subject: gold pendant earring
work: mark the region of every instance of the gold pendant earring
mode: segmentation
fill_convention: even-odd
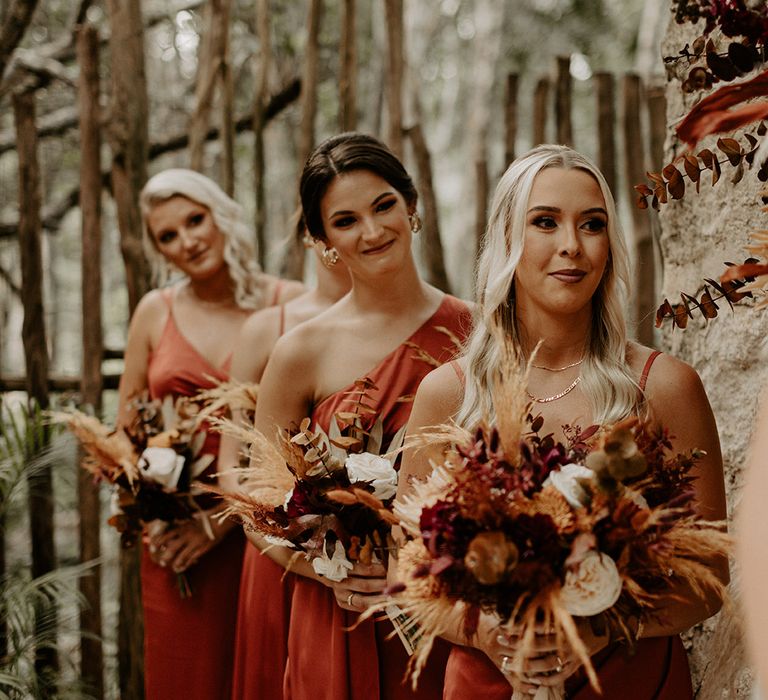
[[[414,235],[419,233],[422,229],[422,222],[418,214],[415,210],[413,213],[409,215],[409,219],[410,227],[411,231]]]
[[[321,255],[322,261],[325,266],[330,269],[337,263],[339,259],[339,255],[335,248],[328,248],[326,247],[323,251]]]

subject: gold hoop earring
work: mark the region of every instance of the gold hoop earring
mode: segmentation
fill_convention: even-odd
[[[326,247],[321,254],[322,261],[326,268],[331,269],[339,260],[339,255],[335,248],[328,248]]]
[[[419,216],[418,212],[415,211],[409,215],[409,219],[410,227],[411,231],[414,235],[419,233],[422,229],[422,222]]]

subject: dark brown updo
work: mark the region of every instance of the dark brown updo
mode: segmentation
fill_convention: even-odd
[[[323,226],[321,212],[321,201],[332,181],[340,174],[361,170],[372,172],[386,181],[402,195],[409,209],[415,208],[418,197],[413,181],[399,160],[384,143],[371,136],[355,132],[347,132],[330,138],[318,145],[308,158],[302,173],[300,183],[300,194],[304,221],[308,231],[314,238],[324,240],[326,238]]]

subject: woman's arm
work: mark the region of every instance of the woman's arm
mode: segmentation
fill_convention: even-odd
[[[768,602],[765,595],[765,586],[768,579],[768,513],[765,508],[768,497],[768,399],[764,403],[753,437],[745,481],[742,491],[743,496],[738,517],[738,558],[741,569],[741,589],[743,597],[745,616],[752,661],[755,665],[761,687],[768,688]]]
[[[719,521],[727,518],[722,459],[716,423],[701,380],[693,368],[681,361],[665,354],[658,357],[651,370],[645,392],[652,421],[670,431],[674,452],[687,452],[696,448],[706,453],[691,473],[696,477],[693,486],[700,516],[708,520]],[[680,633],[717,612],[722,603],[713,592],[704,600],[689,593],[686,602],[674,602],[664,607],[665,623],[651,622],[644,628],[643,636],[660,636]],[[713,562],[720,580],[726,584],[729,579],[727,558]]]

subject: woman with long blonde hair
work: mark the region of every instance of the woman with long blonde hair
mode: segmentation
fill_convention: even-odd
[[[695,487],[700,515],[717,521],[725,517],[725,501],[720,451],[714,419],[698,375],[688,365],[629,340],[625,316],[629,275],[628,255],[609,188],[599,170],[584,157],[566,146],[545,145],[534,149],[511,164],[496,189],[477,271],[479,306],[464,358],[435,370],[420,385],[407,431],[412,435],[451,419],[472,430],[482,418],[495,419],[491,388],[510,349],[521,368],[529,368],[528,397],[544,421],[542,433],[566,443],[566,427],[611,423],[633,414],[644,414],[670,431],[676,452],[699,448],[707,454],[697,466]],[[684,590],[681,600],[668,602],[658,622],[641,627],[635,656],[629,658],[623,649],[582,622],[578,627],[598,672],[605,698],[676,700],[692,696],[686,657],[678,634],[718,610],[719,601],[702,600]],[[498,621],[484,615],[479,635],[470,641],[457,636],[453,641],[463,645],[453,648],[447,668],[445,698],[452,699],[471,697],[509,700],[510,685],[533,695],[540,687],[566,684],[567,696],[582,699],[597,697],[580,671],[576,655],[557,656],[554,640],[541,636],[538,657],[529,664],[523,677],[513,677],[508,665],[519,639],[498,633]],[[408,479],[423,477],[431,469],[423,453],[411,451],[404,461],[400,495],[407,490]],[[723,564],[720,574],[727,580],[727,565]]]
[[[125,368],[121,379],[118,424],[126,425],[130,421],[131,399],[148,389],[150,397],[190,396],[228,379],[232,348],[242,325],[253,311],[290,299],[303,289],[296,283],[287,283],[265,274],[258,267],[240,206],[207,177],[191,170],[173,169],[160,172],[146,183],[140,197],[145,246],[160,284],[177,277],[177,283],[150,292],[139,302],[130,324],[125,354]],[[143,553],[141,574],[145,629],[145,694],[148,700],[173,698],[204,699],[229,696],[238,588],[245,540],[232,524],[209,519],[215,537],[211,539],[201,519],[193,519],[165,531],[149,533]],[[218,454],[218,435],[209,430],[202,453]],[[181,598],[176,575],[185,573],[192,596]],[[201,496],[200,508],[213,512],[221,507]],[[213,478],[216,472],[215,460],[202,476]]]

